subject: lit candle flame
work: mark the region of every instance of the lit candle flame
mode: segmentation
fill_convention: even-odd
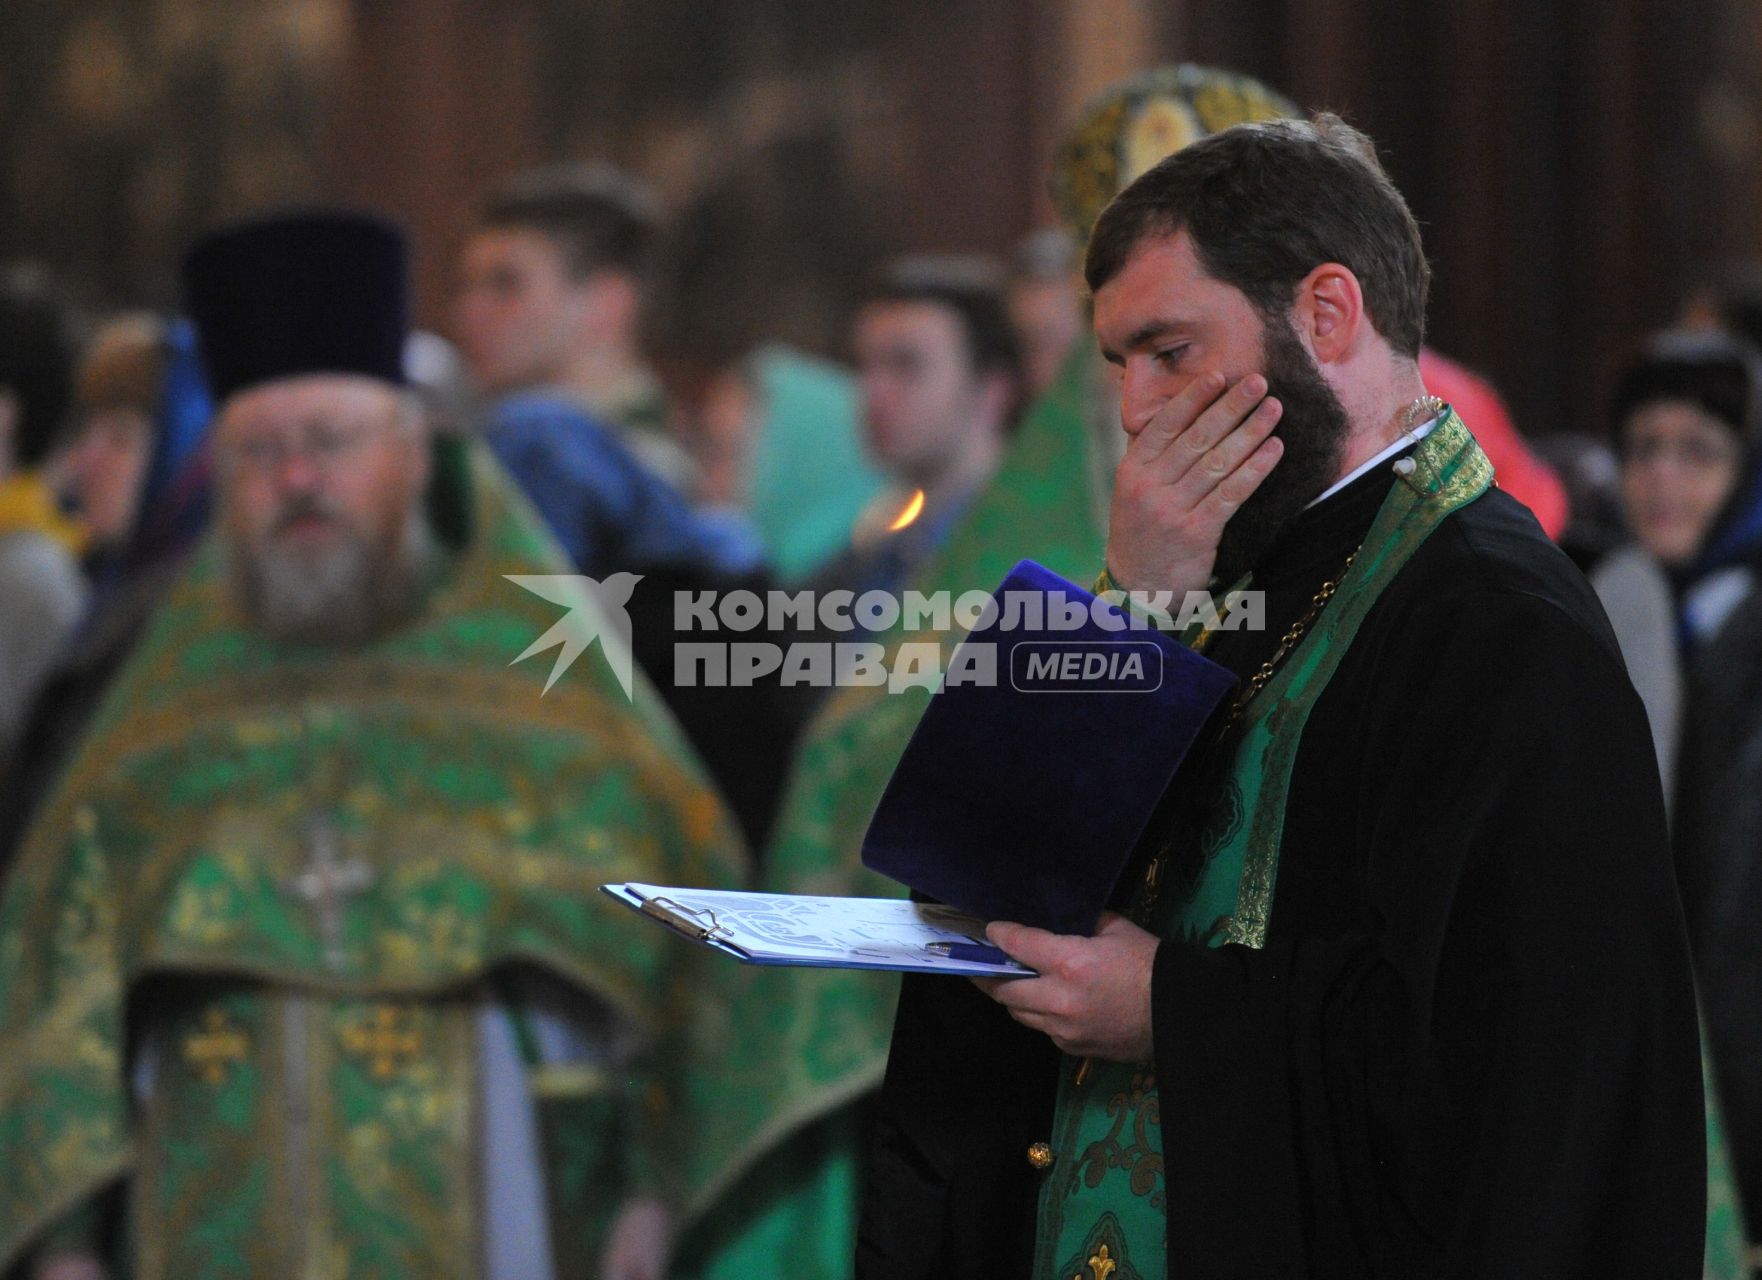
[[[918,488],[888,527],[888,533],[897,533],[911,525],[921,514],[925,504],[925,492]]]

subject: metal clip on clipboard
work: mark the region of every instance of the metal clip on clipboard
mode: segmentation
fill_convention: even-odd
[[[656,897],[643,900],[640,907],[641,912],[654,918],[694,941],[712,941],[729,932],[717,919],[714,911],[709,908],[694,909],[686,907],[669,898]],[[702,922],[705,917],[710,921],[707,925]]]

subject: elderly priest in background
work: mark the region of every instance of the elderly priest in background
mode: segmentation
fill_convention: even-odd
[[[559,618],[503,575],[566,573],[567,564],[491,464],[432,440],[402,380],[404,248],[397,230],[372,218],[315,212],[230,227],[197,246],[185,280],[215,398],[219,528],[170,593],[31,833],[0,904],[0,1271],[23,1261],[37,1276],[503,1278],[590,1276],[653,1280],[661,1275],[684,1120],[676,1107],[693,1018],[706,1008],[690,957],[596,892],[606,879],[729,884],[739,878],[739,840],[647,688],[629,701],[597,649],[542,698],[549,663],[509,664]]]

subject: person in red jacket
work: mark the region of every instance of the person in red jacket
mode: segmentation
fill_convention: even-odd
[[[1556,473],[1529,448],[1495,388],[1478,374],[1428,347],[1419,352],[1419,370],[1428,391],[1451,404],[1465,421],[1473,424],[1473,434],[1493,464],[1496,484],[1530,509],[1550,539],[1558,541],[1570,518],[1570,505],[1565,487]]]

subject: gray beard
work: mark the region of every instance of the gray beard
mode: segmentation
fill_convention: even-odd
[[[271,542],[247,548],[234,547],[231,580],[236,602],[253,627],[273,639],[307,645],[343,647],[361,644],[391,629],[410,615],[437,549],[430,529],[420,509],[412,511],[390,546],[374,548],[363,538],[352,536],[316,561],[290,554]]]

